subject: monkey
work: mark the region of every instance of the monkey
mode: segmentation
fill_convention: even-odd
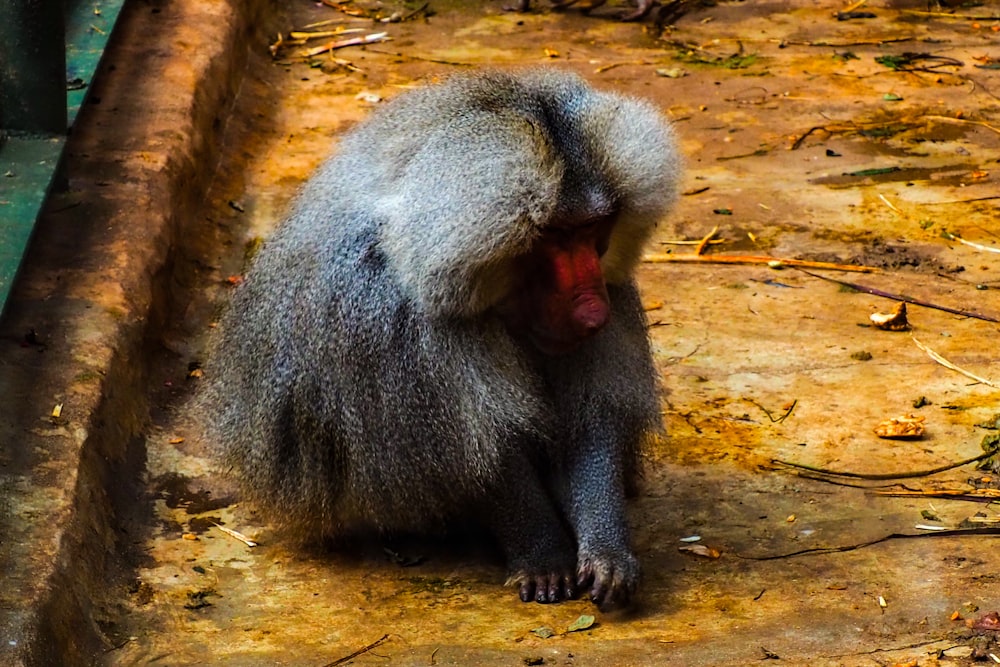
[[[633,275],[645,242],[675,200],[681,164],[672,125],[648,102],[592,88],[579,76],[556,68],[460,75],[398,95],[342,137],[335,152],[302,187],[289,213],[254,257],[219,321],[208,363],[201,411],[208,415],[206,430],[222,463],[241,483],[244,496],[293,532],[333,539],[342,534],[440,534],[459,524],[479,525],[495,538],[521,601],[555,602],[587,592],[602,609],[629,605],[641,574],[626,518],[626,490],[636,482],[640,444],[661,428],[658,389],[644,314]]]
[[[636,9],[621,16],[621,21],[635,21],[640,20],[648,14],[653,6],[653,0],[636,0]],[[563,9],[576,4],[579,0],[552,0],[552,6],[556,9]],[[586,13],[605,4],[607,0],[591,0],[580,9]],[[517,4],[510,8],[512,11],[524,12],[528,11],[530,7],[530,0],[518,0]]]

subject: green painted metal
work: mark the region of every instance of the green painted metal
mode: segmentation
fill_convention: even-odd
[[[77,7],[69,11],[66,17],[66,36],[68,117],[70,126],[75,120],[76,116],[86,97],[125,0],[92,0],[75,3]]]
[[[0,151],[0,295],[6,300],[33,230],[38,213],[51,187],[65,143],[65,137],[53,137],[46,139],[8,137]]]
[[[65,16],[59,11],[64,5],[63,0],[0,0],[0,314],[4,309],[39,214],[50,191],[60,178],[61,162],[67,132],[85,101],[125,0],[78,0],[65,3]]]

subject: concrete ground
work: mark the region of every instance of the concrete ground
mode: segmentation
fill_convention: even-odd
[[[834,1],[690,3],[672,27],[614,21],[616,9],[552,12],[542,0],[526,16],[502,11],[500,2],[433,2],[434,15],[374,26],[322,5],[290,4],[285,15],[272,8],[177,0],[130,4],[91,106],[82,113],[69,150],[70,190],[53,198],[5,320],[0,393],[8,407],[0,429],[0,661],[4,664],[211,665],[653,665],[742,665],[770,659],[788,665],[964,665],[1000,652],[986,613],[1000,609],[993,504],[927,495],[933,490],[1000,495],[1000,475],[967,465],[936,474],[898,479],[836,478],[782,466],[773,460],[885,477],[929,470],[976,456],[1000,405],[1000,390],[943,366],[918,347],[914,338],[962,368],[999,384],[1000,234],[996,210],[1000,152],[1000,81],[991,66],[1000,55],[995,6],[957,9],[887,0],[855,8],[875,17],[837,20]],[[336,137],[378,102],[422,81],[483,65],[557,65],[578,71],[596,85],[650,98],[675,122],[688,163],[681,202],[659,230],[649,252],[674,258],[718,226],[718,239],[702,255],[747,255],[866,265],[877,273],[811,272],[946,307],[909,306],[910,333],[873,329],[868,315],[893,309],[893,301],[787,268],[708,262],[645,262],[639,274],[662,385],[665,432],[646,452],[645,479],[630,514],[645,575],[639,605],[628,613],[600,614],[585,600],[546,606],[518,603],[496,556],[472,540],[319,553],[288,546],[239,499],[205,454],[188,405],[212,322],[242,264],[247,241],[270,234],[298,186],[335,146]],[[266,48],[279,32],[330,19],[389,34],[393,41],[343,50],[309,65],[287,46],[272,60]],[[881,421],[907,413],[924,418],[925,436],[912,441],[878,439],[872,430]],[[247,534],[260,545],[250,549],[214,524]],[[566,631],[583,614],[597,617],[587,630]],[[937,534],[926,525],[980,532]],[[706,546],[709,558],[684,550],[693,544]]]

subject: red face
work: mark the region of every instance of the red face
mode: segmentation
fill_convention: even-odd
[[[607,249],[613,226],[612,218],[601,218],[583,226],[558,226],[548,230],[539,238],[531,252],[518,263],[519,281],[504,310],[509,325],[529,338],[544,354],[567,353],[598,332],[609,321],[610,313],[608,296],[600,261]]]

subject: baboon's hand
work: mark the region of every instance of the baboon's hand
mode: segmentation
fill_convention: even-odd
[[[520,599],[524,602],[535,601],[541,603],[552,603],[575,598],[577,593],[576,583],[577,579],[573,572],[572,566],[549,571],[537,572],[528,572],[522,571],[512,574],[508,579],[508,585],[516,585]]]

